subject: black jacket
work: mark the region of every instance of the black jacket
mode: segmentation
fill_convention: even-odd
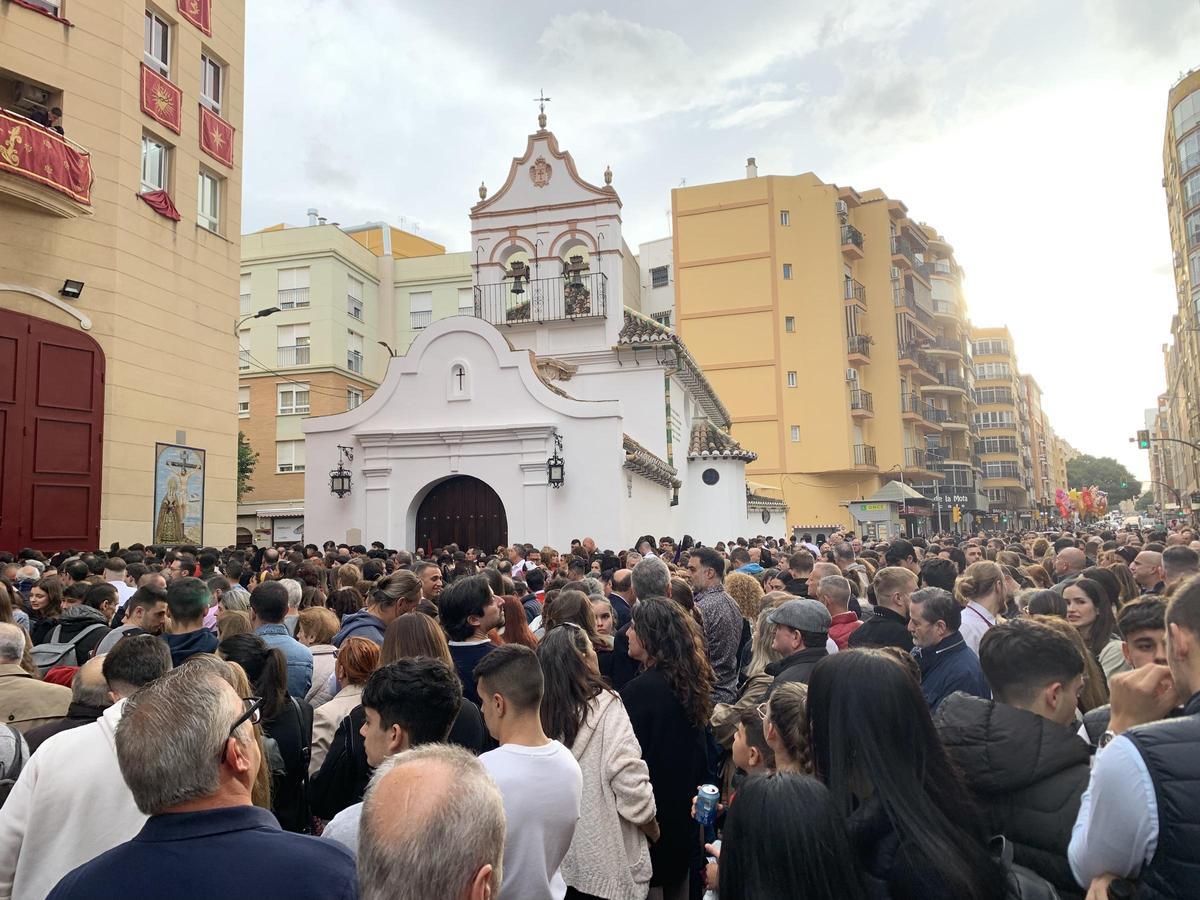
[[[850,636],[847,643],[848,648],[896,646],[909,652],[913,648],[912,638],[907,629],[908,618],[882,606],[876,606],[873,615],[867,618],[861,627],[857,628]]]
[[[708,770],[705,731],[693,725],[659,669],[651,668],[624,686],[620,693],[647,766],[657,808],[661,839],[649,847],[653,870],[651,886],[669,884],[685,875],[699,837],[698,827],[691,818],[690,805],[698,786],[708,779]]]
[[[768,665],[765,670],[767,674],[775,677],[767,692],[768,699],[778,685],[789,682],[807,684],[813,669],[820,661],[829,655],[825,646],[814,648],[806,648]]]
[[[641,673],[641,663],[631,658],[628,653],[629,646],[627,633],[629,624],[617,631],[614,640],[614,646],[608,665],[612,687],[618,692]]]
[[[100,717],[107,707],[99,707],[77,702],[72,702],[69,707],[65,718],[38,726],[25,733],[25,739],[31,754],[46,740],[56,734],[91,723]]]
[[[282,757],[284,768],[282,772],[272,771],[271,797],[272,811],[284,830],[299,833],[310,831],[309,805],[306,795],[313,724],[313,709],[305,700],[289,697],[274,718],[262,722],[263,734],[275,741]]]
[[[73,662],[69,653],[62,661],[62,665],[82,665],[92,657],[96,648],[110,631],[104,616],[99,610],[82,604],[65,607],[58,621],[52,625],[42,638],[42,642],[48,642],[53,638],[54,625],[60,625],[59,641],[63,643],[68,642],[81,632],[95,625],[103,626],[88,633],[75,644],[75,655],[78,662]]]
[[[933,720],[950,756],[964,772],[966,782],[986,818],[989,833],[1005,835],[1013,845],[1015,863],[1030,868],[1054,884],[1064,899],[1083,894],[1073,877],[1065,855],[1082,796],[1089,779],[1090,749],[1073,728],[1064,727],[1028,711],[955,691],[942,702]]]

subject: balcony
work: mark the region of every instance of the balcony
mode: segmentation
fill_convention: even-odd
[[[942,422],[943,428],[947,430],[965,430],[970,428],[970,421],[969,417],[966,413],[962,412],[943,411],[944,415]]]
[[[969,384],[963,376],[953,373],[939,372],[936,382],[926,385],[925,391],[933,393],[941,393],[949,395],[964,395],[969,393],[970,389]]]
[[[939,414],[943,412],[914,393],[901,394],[901,411],[903,419],[914,422],[920,427],[934,426],[925,430],[940,431],[940,418]]]
[[[93,176],[89,152],[68,139],[12,111],[0,109],[0,186],[0,203],[12,202],[63,218],[72,218],[93,214],[91,193]]]
[[[873,445],[863,444],[853,445],[854,463],[855,467],[877,467],[876,449]]]
[[[923,477],[942,478],[934,467],[938,462],[929,450],[915,447],[907,447],[903,451],[904,455],[903,468],[905,472],[916,474]]]
[[[277,295],[277,304],[280,310],[285,310],[310,307],[309,287],[298,287],[287,289],[279,289]]]
[[[858,306],[864,309],[866,308],[866,295],[865,288],[859,281],[847,277],[844,281],[844,298],[847,302]]]
[[[916,268],[918,262],[909,241],[901,235],[892,235],[890,243],[892,261],[895,266],[912,270]]]
[[[959,311],[958,306],[954,301],[938,299],[934,298],[932,302],[932,308],[935,316],[943,316],[955,319],[961,318]]]
[[[844,255],[849,259],[855,260],[863,258],[864,237],[860,231],[852,225],[844,224],[841,228],[841,248]]]
[[[965,347],[963,341],[944,337],[938,337],[927,344],[925,348],[927,352],[931,353],[946,354],[952,354],[961,358],[965,356]]]
[[[860,389],[852,389],[850,393],[850,407],[852,416],[856,418],[868,418],[873,417],[874,413],[873,400],[873,395],[868,391]]]
[[[918,304],[913,290],[896,284],[893,287],[893,301],[895,307],[909,310],[915,319],[932,333],[935,327],[933,316],[923,307]]]
[[[932,360],[921,348],[920,344],[911,341],[905,343],[901,343],[898,349],[898,356],[900,367],[910,371],[910,375],[926,385],[937,383],[939,376]]]
[[[308,365],[310,361],[310,351],[311,347],[308,345],[293,345],[291,346],[282,346],[277,348],[277,365],[282,366],[293,366]]]
[[[856,334],[848,337],[848,357],[851,362],[867,363],[870,359],[870,350],[872,342],[872,338],[868,335],[864,334]]]
[[[568,281],[561,277],[535,279],[521,283],[521,291],[515,293],[513,281],[480,285],[475,288],[475,307],[472,314],[493,324],[511,326],[560,321],[573,321],[604,318],[607,311],[607,279],[603,273],[583,273]]]

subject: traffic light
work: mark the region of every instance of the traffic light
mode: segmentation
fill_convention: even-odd
[[[1150,445],[1150,438],[1148,430],[1137,430],[1137,443],[1139,449],[1149,449]]]
[[[1123,481],[1119,484],[1122,489],[1129,487],[1128,486],[1127,482]]]
[[[952,523],[956,524],[960,523],[962,516],[962,509],[958,506],[953,506],[951,512],[951,519]]]

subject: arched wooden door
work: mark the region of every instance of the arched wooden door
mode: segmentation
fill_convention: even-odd
[[[461,548],[473,547],[491,552],[497,547],[507,543],[507,520],[503,505],[495,491],[484,482],[471,476],[455,476],[436,485],[423,500],[418,510],[416,524],[417,546],[424,549],[437,548],[454,542]]]
[[[105,360],[100,345],[83,332],[38,318],[0,309],[0,547],[12,550],[28,546],[43,550],[98,547],[99,539]]]

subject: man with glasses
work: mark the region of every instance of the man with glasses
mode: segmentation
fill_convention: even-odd
[[[354,857],[336,843],[283,831],[270,811],[252,805],[251,795],[262,757],[252,726],[260,714],[261,698],[242,698],[208,667],[194,664],[175,669],[129,698],[115,740],[120,772],[147,821],[137,836],[69,873],[48,896],[59,899],[136,896],[145,900],[224,897],[287,897],[293,900],[357,896]]]

